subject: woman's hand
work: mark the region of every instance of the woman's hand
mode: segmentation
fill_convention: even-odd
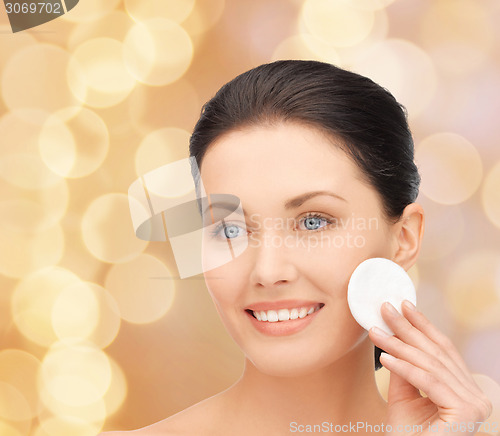
[[[389,303],[383,303],[381,310],[382,317],[395,334],[394,336],[378,335],[376,327],[369,330],[369,336],[375,345],[387,352],[381,354],[380,361],[391,373],[388,394],[388,412],[385,423],[386,429],[390,424],[392,431],[385,434],[405,434],[442,435],[459,434],[463,436],[476,434],[482,422],[490,416],[492,409],[491,403],[475,382],[460,355],[447,336],[442,333],[420,312],[406,302],[402,305],[403,316]],[[420,395],[419,389],[427,395],[427,398]]]

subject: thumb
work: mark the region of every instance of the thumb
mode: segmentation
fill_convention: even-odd
[[[390,374],[390,379],[388,391],[388,404],[404,401],[404,402],[414,400],[422,397],[419,390],[402,377],[391,371]]]

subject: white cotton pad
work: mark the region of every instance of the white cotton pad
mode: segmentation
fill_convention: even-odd
[[[352,274],[348,286],[347,300],[351,312],[356,321],[368,331],[374,325],[389,333],[394,334],[382,318],[380,311],[382,304],[388,301],[402,314],[401,303],[406,299],[416,305],[416,292],[412,281],[404,269],[396,263],[386,258],[370,258],[359,264]]]

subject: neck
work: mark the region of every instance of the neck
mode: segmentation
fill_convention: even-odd
[[[227,399],[231,401],[232,409],[237,405],[241,405],[236,410],[243,422],[246,416],[258,416],[261,423],[268,422],[272,428],[281,428],[280,432],[286,433],[291,427],[292,422],[305,425],[310,424],[321,424],[326,421],[335,425],[361,422],[373,425],[382,424],[385,417],[386,403],[380,394],[376,384],[372,342],[367,338],[347,354],[329,366],[299,377],[281,377],[271,376],[261,372],[246,358],[243,375],[227,392]]]

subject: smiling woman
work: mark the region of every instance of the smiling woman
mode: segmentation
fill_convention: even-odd
[[[378,336],[373,329],[368,333],[354,319],[347,304],[347,287],[351,274],[362,261],[374,257],[388,258],[407,270],[417,261],[424,229],[424,212],[417,199],[420,177],[413,161],[413,143],[404,110],[389,92],[369,79],[324,63],[309,61],[279,61],[252,69],[223,86],[205,106],[190,140],[190,152],[198,164],[197,185],[202,180],[207,195],[224,193],[239,197],[245,214],[204,234],[205,245],[248,243],[246,249],[231,261],[204,272],[205,282],[225,327],[245,355],[245,368],[239,380],[226,390],[160,422],[135,431],[139,434],[226,435],[283,435],[311,426],[329,423],[347,431],[360,423],[376,432],[399,433],[403,427],[415,429],[404,434],[453,434],[474,434],[491,412],[490,402],[475,383],[455,346],[416,309],[404,304],[402,315],[385,304],[381,310],[385,322],[395,332],[395,336]],[[387,403],[379,393],[373,372],[383,364],[391,373]],[[210,249],[202,255],[209,262]]]

